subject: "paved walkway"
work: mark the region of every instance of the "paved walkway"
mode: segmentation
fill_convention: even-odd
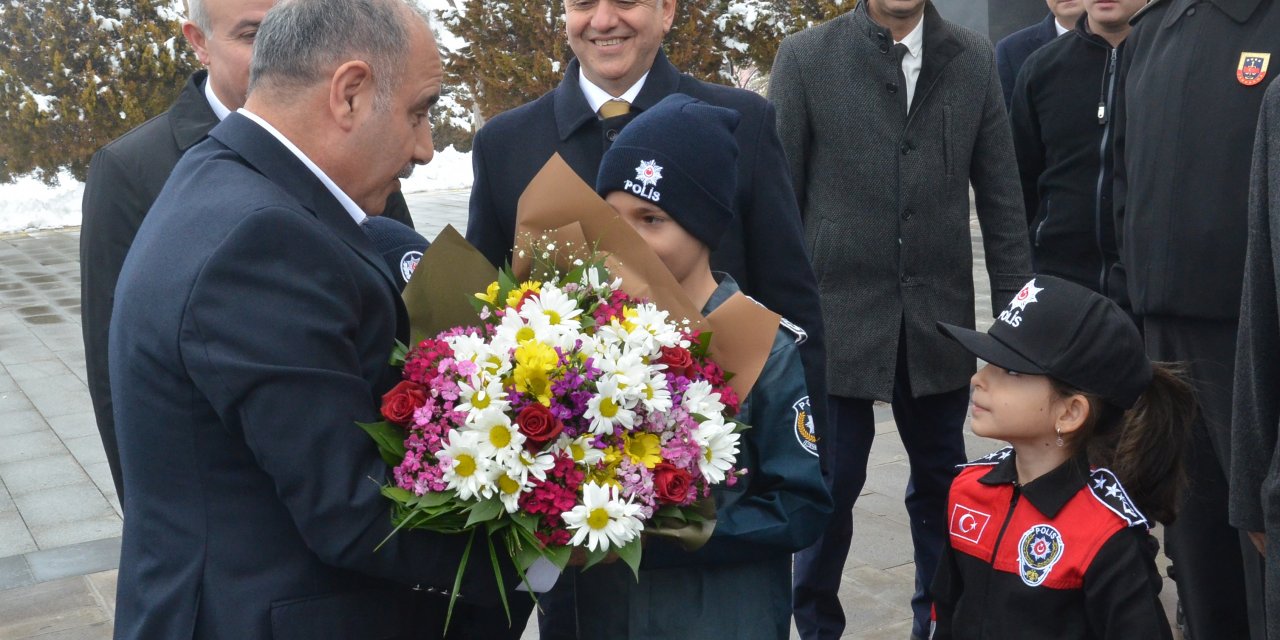
[[[122,517],[96,429],[86,386],[79,308],[78,229],[0,235],[0,640],[23,638],[58,640],[111,638]],[[908,522],[902,498],[909,471],[906,455],[887,407],[877,407],[877,428],[866,486],[854,511],[854,545],[845,567],[841,596],[849,617],[846,638],[905,640],[909,634],[909,602],[914,574]],[[407,198],[418,229],[431,239],[448,223],[465,233],[467,192],[409,194]],[[973,231],[979,325],[989,324],[990,299],[976,222]],[[971,457],[996,449],[996,443],[966,433]],[[1166,580],[1165,600],[1172,603],[1172,583]],[[537,638],[532,628],[524,637]]]

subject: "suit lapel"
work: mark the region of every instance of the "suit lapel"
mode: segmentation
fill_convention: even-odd
[[[171,129],[176,147],[180,152],[184,152],[204,138],[219,121],[209,104],[204,94],[203,85],[207,76],[207,71],[201,70],[192,74],[180,95],[170,109]]]
[[[312,214],[380,274],[392,291],[399,291],[384,259],[375,251],[370,241],[344,208],[320,181],[295,155],[268,132],[245,116],[234,112],[208,134],[237,153],[257,171],[285,191]]]

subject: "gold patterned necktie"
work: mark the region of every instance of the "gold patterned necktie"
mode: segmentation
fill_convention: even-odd
[[[603,104],[598,111],[598,113],[602,119],[608,119],[630,113],[631,105],[626,101],[619,99],[611,99]]]

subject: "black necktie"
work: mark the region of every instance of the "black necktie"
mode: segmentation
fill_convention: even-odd
[[[897,43],[894,47],[895,56],[900,98],[900,102],[903,108],[904,112],[909,112],[908,91],[908,86],[906,77],[903,68],[903,61],[909,50],[905,44]]]

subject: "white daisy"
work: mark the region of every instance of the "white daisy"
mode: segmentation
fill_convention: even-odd
[[[519,510],[519,498],[530,489],[532,485],[511,474],[499,474],[495,483],[496,488],[495,492],[507,513],[514,513]]]
[[[562,515],[565,525],[575,533],[570,541],[571,545],[581,546],[585,539],[587,549],[606,551],[611,547],[622,547],[636,538],[644,527],[639,517],[640,506],[627,501],[620,501],[617,488],[611,484],[603,486],[589,481],[582,488],[582,503]]]
[[[583,312],[578,307],[576,302],[559,289],[551,285],[544,285],[540,294],[528,300],[518,313],[528,321],[532,322],[536,316],[543,316],[552,327],[576,332],[580,327],[579,315]]]
[[[551,452],[541,452],[533,453],[523,448],[503,450],[498,456],[498,461],[507,475],[518,480],[523,484],[530,482],[530,478],[541,480],[546,480],[546,473],[554,467],[555,459]]]
[[[610,350],[609,352],[601,354],[595,360],[595,367],[601,371],[601,380],[609,379],[615,383],[619,393],[624,397],[627,404],[632,405],[639,400],[642,393],[644,383],[648,381],[652,374],[649,366],[645,364],[640,353],[634,350],[626,351]]]
[[[483,499],[491,496],[495,488],[494,482],[497,475],[494,470],[493,460],[480,454],[478,443],[478,435],[474,432],[462,432],[455,430],[450,430],[443,447],[437,455],[445,461],[442,477],[448,488],[455,490],[460,499]]]
[[[591,420],[589,430],[596,435],[611,433],[617,424],[629,429],[635,426],[636,420],[635,412],[627,406],[626,399],[619,389],[616,381],[609,377],[604,377],[597,384],[597,392],[588,402],[584,417]]]
[[[509,450],[517,450],[523,447],[526,438],[511,421],[509,416],[502,410],[490,408],[476,413],[475,419],[469,421],[463,432],[476,432],[476,447],[481,454],[492,459]]]
[[[555,445],[555,449],[567,452],[578,467],[590,467],[601,461],[604,457],[604,452],[592,445],[594,438],[588,435],[583,435],[572,439],[562,434],[558,439]]]
[[[473,424],[483,412],[490,410],[505,412],[509,407],[506,394],[503,388],[501,378],[480,375],[471,381],[459,381],[459,403],[454,410],[467,413],[466,421]]]
[[[667,378],[661,370],[650,367],[649,375],[640,386],[640,402],[648,413],[665,413],[670,411],[673,405],[670,391],[667,385]]]
[[[483,372],[491,376],[496,376],[500,377],[510,370],[511,364],[509,359],[499,354],[483,337],[472,334],[447,337],[446,340],[453,352],[454,358],[459,361],[468,360],[477,364]]]
[[[682,405],[690,414],[697,414],[707,417],[718,416],[722,414],[725,408],[724,404],[720,400],[720,393],[714,392],[711,384],[702,380],[689,383],[683,394]]]
[[[703,450],[698,461],[700,471],[709,484],[719,484],[725,480],[726,474],[736,461],[740,434],[734,433],[734,425],[725,423],[717,417],[702,423],[691,435]]]

